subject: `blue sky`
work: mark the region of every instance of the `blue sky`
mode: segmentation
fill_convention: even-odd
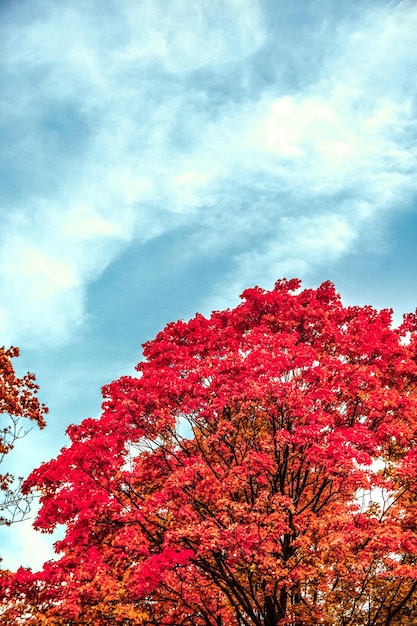
[[[416,308],[417,166],[417,7],[414,2],[320,0],[316,2],[269,0],[68,0],[64,3],[47,0],[3,1],[0,5],[0,344],[21,346],[18,370],[35,372],[50,413],[46,431],[31,433],[17,445],[9,462],[15,473],[25,475],[64,446],[67,425],[100,413],[100,387],[122,374],[131,373],[141,356],[141,344],[155,335],[168,321],[235,305],[242,290],[256,284],[269,289],[278,278],[299,276],[306,286],[318,286],[323,280],[333,280],[346,303],[393,307],[397,315]],[[1,530],[3,566],[29,565],[37,568],[51,553],[49,539],[32,532],[28,523]]]

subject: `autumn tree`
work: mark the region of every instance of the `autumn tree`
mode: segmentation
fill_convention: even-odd
[[[47,411],[45,405],[41,404],[37,397],[38,387],[33,374],[28,373],[21,378],[17,376],[14,370],[12,359],[19,356],[19,350],[15,346],[8,349],[0,346],[0,417],[1,421],[0,434],[0,464],[4,461],[5,457],[13,448],[17,440],[26,435],[28,431],[26,424],[28,420],[34,422],[42,429],[45,425],[44,417]],[[9,472],[0,473],[0,524],[7,524],[24,519],[29,511],[30,498],[21,494],[19,480],[16,485],[15,477]]]
[[[103,414],[68,429],[71,444],[55,459],[35,470],[25,483],[25,491],[40,490],[42,505],[35,526],[46,533],[63,523],[66,536],[56,544],[57,560],[48,562],[40,573],[21,569],[3,585],[3,623],[74,625],[271,626],[291,625],[394,626],[417,623],[417,316],[408,314],[399,328],[392,328],[390,310],[344,306],[331,283],[325,283],[315,290],[301,290],[299,280],[280,281],[271,292],[256,288],[245,291],[237,308],[170,324],[144,347],[144,361],[137,366],[138,377],[123,377],[104,388]]]

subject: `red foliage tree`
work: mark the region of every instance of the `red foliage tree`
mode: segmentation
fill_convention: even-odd
[[[29,373],[20,378],[15,374],[12,359],[19,355],[19,350],[15,346],[8,349],[0,346],[0,415],[1,419],[0,438],[0,463],[4,461],[5,456],[12,450],[17,440],[26,435],[28,430],[22,423],[22,419],[34,421],[41,429],[45,426],[44,417],[47,411],[46,407],[40,403],[36,395],[38,390],[34,375]],[[21,494],[19,486],[15,485],[14,476],[7,472],[0,474],[0,489],[2,497],[0,501],[0,523],[7,524],[25,517],[29,509],[29,499]]]
[[[145,360],[137,366],[139,377],[123,377],[104,388],[103,415],[67,429],[72,443],[58,457],[33,472],[24,488],[41,490],[42,507],[35,526],[46,533],[63,523],[67,534],[55,545],[60,557],[38,573],[21,570],[4,585],[3,623],[52,624],[227,626],[327,625],[354,626],[417,624],[417,317],[408,315],[399,329],[391,328],[391,312],[368,307],[344,307],[330,282],[314,290],[299,291],[299,280],[283,281],[270,292],[255,288],[243,293],[243,302],[234,309],[171,324],[143,348]]]

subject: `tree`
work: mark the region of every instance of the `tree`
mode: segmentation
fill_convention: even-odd
[[[5,457],[14,447],[16,441],[26,435],[28,430],[22,423],[22,419],[33,421],[42,429],[46,426],[44,417],[47,412],[46,406],[40,403],[36,395],[38,390],[34,375],[29,373],[20,378],[15,374],[12,359],[19,356],[19,350],[15,346],[7,349],[3,346],[0,350],[0,414],[2,421],[0,432],[0,464],[4,461]],[[27,495],[23,496],[20,490],[20,483],[16,485],[14,476],[8,472],[0,474],[0,490],[3,496],[0,502],[0,524],[7,524],[24,519],[29,511],[30,499]]]
[[[25,491],[40,490],[42,506],[35,527],[49,533],[59,524],[65,524],[65,537],[55,545],[59,557],[36,573],[22,569],[3,583],[3,623],[58,624],[217,626],[339,625],[344,626],[394,626],[417,623],[417,316],[409,314],[398,329],[391,327],[391,311],[362,307],[344,307],[331,282],[301,292],[299,280],[282,280],[270,292],[256,288],[245,291],[237,308],[170,324],[143,348],[145,360],[137,366],[138,377],[123,377],[104,388],[103,416],[87,420],[67,430],[71,443],[57,457],[34,471],[24,484]]]

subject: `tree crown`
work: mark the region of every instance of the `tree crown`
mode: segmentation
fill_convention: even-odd
[[[67,535],[56,545],[61,557],[36,574],[21,570],[6,586],[8,597],[18,588],[23,595],[28,623],[37,623],[40,614],[61,624],[165,624],[191,626],[276,626],[280,624],[400,625],[416,615],[417,561],[416,509],[417,471],[417,327],[415,315],[407,315],[399,329],[391,327],[391,311],[364,307],[344,307],[331,282],[314,289],[301,290],[299,280],[280,280],[271,291],[256,288],[245,291],[237,308],[170,324],[144,347],[144,360],[137,367],[138,377],[123,377],[104,388],[103,415],[67,429],[71,442],[58,457],[35,470],[25,483],[25,490],[40,489],[42,506],[35,526],[47,533],[64,523]]]

